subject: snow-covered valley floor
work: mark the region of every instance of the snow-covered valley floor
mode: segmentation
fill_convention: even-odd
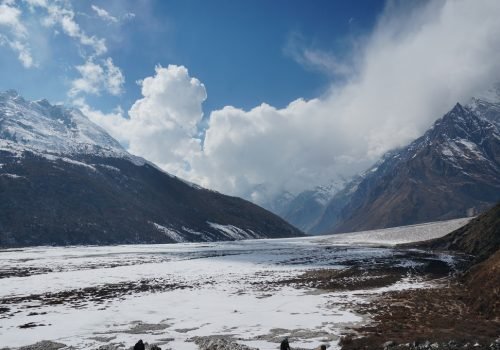
[[[226,335],[234,338],[237,342],[263,349],[276,349],[284,336],[291,336],[292,346],[311,349],[323,343],[337,349],[338,338],[346,326],[359,325],[371,321],[353,312],[352,304],[365,302],[382,291],[432,286],[432,281],[414,273],[429,262],[444,264],[452,268],[456,260],[450,255],[410,251],[373,245],[409,242],[441,236],[465,224],[467,219],[351,234],[289,239],[166,245],[143,245],[88,247],[41,247],[0,250],[0,344],[12,347],[27,345],[42,340],[53,340],[81,349],[95,349],[104,344],[116,343],[128,348],[139,339],[161,345],[162,349],[198,349],[190,339],[196,336]]]

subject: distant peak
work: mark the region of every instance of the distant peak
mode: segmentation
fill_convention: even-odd
[[[16,90],[12,89],[9,89],[7,90],[2,93],[0,93],[2,95],[6,97],[18,97],[19,95],[19,94]]]
[[[452,111],[463,111],[464,109],[462,105],[458,102],[457,102],[453,108]]]
[[[465,115],[463,114],[467,114],[468,110],[464,108],[461,104],[457,102],[451,110],[443,116],[442,120],[452,119],[454,120],[458,118],[459,119],[460,119]]]
[[[35,101],[35,103],[41,106],[46,107],[51,107],[52,105],[50,103],[47,99],[43,99]]]
[[[117,141],[110,136],[104,129],[92,122],[80,112],[75,109],[51,105],[47,99],[41,99],[37,101],[29,101],[24,99],[14,90],[0,92],[0,115],[2,119],[0,126],[0,143],[7,142],[12,144],[21,149],[27,149],[43,153],[72,155],[73,154],[95,154],[109,156],[130,158],[130,156]]]

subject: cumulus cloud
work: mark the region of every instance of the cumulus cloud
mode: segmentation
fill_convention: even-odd
[[[166,67],[156,66],[155,75],[144,79],[140,84],[143,97],[135,102],[128,114],[127,119],[119,109],[108,115],[92,109],[82,101],[78,101],[83,112],[88,115],[90,119],[106,128],[110,134],[125,144],[132,153],[144,156],[170,172],[176,174],[188,171],[194,157],[198,156],[201,151],[201,142],[197,137],[197,126],[203,115],[201,106],[207,95],[204,86],[198,79],[190,77],[186,68],[181,66],[170,65]]]
[[[341,63],[349,66],[349,73],[337,84],[333,83],[327,93],[317,99],[292,101],[287,107],[279,109],[264,103],[248,111],[229,106],[211,113],[203,142],[197,138],[196,127],[201,117],[201,105],[206,97],[204,85],[190,76],[184,67],[157,68],[154,76],[145,79],[142,84],[143,98],[136,102],[129,113],[129,118],[115,115],[113,127],[107,126],[129,145],[130,151],[150,159],[170,172],[207,187],[236,195],[241,195],[261,203],[269,196],[284,190],[297,192],[325,182],[339,175],[349,175],[363,170],[388,150],[406,144],[419,136],[458,101],[464,101],[500,78],[500,2],[496,0],[469,1],[464,0],[419,3],[410,8],[390,2],[370,37],[362,43],[356,58]],[[106,126],[107,121],[101,120],[101,124]]]
[[[69,96],[75,96],[82,93],[95,94],[100,94],[103,90],[113,95],[119,95],[122,91],[123,86],[125,79],[120,69],[114,65],[111,58],[108,58],[97,64],[94,59],[89,59],[82,65],[76,66],[77,71],[80,73],[81,77],[72,81],[72,86],[69,92]]]

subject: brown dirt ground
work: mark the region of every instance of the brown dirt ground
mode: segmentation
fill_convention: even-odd
[[[498,313],[492,317],[488,317],[476,310],[471,304],[471,295],[466,286],[457,282],[448,284],[437,288],[399,291],[385,293],[367,305],[359,305],[357,312],[370,316],[373,321],[370,325],[354,328],[352,333],[347,334],[341,344],[343,350],[358,349],[382,349],[385,342],[392,341],[398,344],[402,344],[427,341],[440,343],[452,340],[462,344],[470,343],[489,344],[500,336],[500,317]]]

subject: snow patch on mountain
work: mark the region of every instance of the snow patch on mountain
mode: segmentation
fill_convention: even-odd
[[[242,229],[232,225],[224,225],[211,222],[207,222],[208,225],[222,233],[230,239],[234,240],[255,239],[260,237],[260,235],[251,230],[246,231]]]
[[[344,188],[348,180],[342,178],[338,178],[340,179],[333,180],[329,183],[324,185],[316,186],[313,191],[314,193],[314,198],[318,203],[322,205],[326,205],[333,197],[337,193]]]
[[[163,233],[174,241],[178,243],[182,243],[186,241],[182,235],[175,230],[158,224],[153,222],[153,226],[159,231]]]
[[[196,236],[199,236],[201,241],[208,242],[212,242],[213,240],[214,239],[210,237],[212,236],[207,235],[206,233],[197,231],[185,226],[182,226],[182,230],[188,233],[192,234]]]
[[[96,166],[110,170],[114,171],[118,173],[122,171],[119,168],[112,166],[104,164],[95,164]]]
[[[26,177],[15,174],[7,173],[2,173],[4,174],[0,174],[0,176],[9,177],[7,178],[17,179],[24,178]]]

